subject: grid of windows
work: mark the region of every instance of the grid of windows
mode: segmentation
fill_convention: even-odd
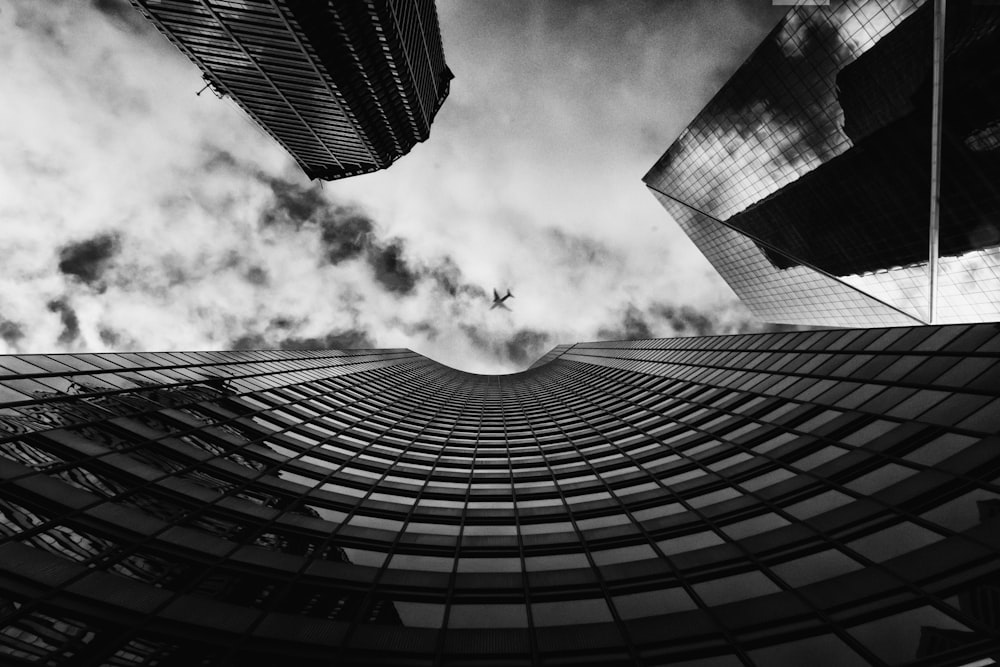
[[[525,372],[507,376],[474,375],[450,369],[406,350],[298,352],[285,351],[0,356],[0,651],[26,662],[109,665],[242,663],[265,656],[294,656],[298,664],[539,664],[562,659],[577,664],[800,664],[802,655],[828,665],[959,664],[1000,651],[996,587],[1000,578],[1000,330],[991,325],[791,333],[579,344],[558,347]]]
[[[452,74],[445,64],[434,1],[381,0],[367,3],[329,3],[300,0],[130,0],[150,21],[202,70],[207,81],[218,94],[228,96],[294,157],[309,177],[329,180],[383,169],[429,136],[431,122],[447,95]]]
[[[756,315],[770,321],[835,326],[882,326],[910,320],[930,322],[929,236],[931,187],[934,1],[835,0],[822,7],[810,2],[792,9],[644,177],[647,185]],[[985,3],[952,3],[944,22],[940,156],[938,257],[935,323],[996,321],[1000,316],[1000,232],[994,222],[1000,210],[1000,152],[995,142],[982,142],[1000,124],[1000,70],[1000,6]]]

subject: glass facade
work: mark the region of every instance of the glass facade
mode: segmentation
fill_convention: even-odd
[[[336,3],[307,0],[130,0],[176,47],[202,69],[206,81],[218,95],[231,97],[248,115],[291,154],[309,177],[330,180],[383,169],[428,137],[432,120],[448,94],[452,74],[445,63],[434,0],[381,0],[363,3]]]
[[[756,315],[773,322],[845,326],[994,321],[1000,318],[1000,87],[1000,4],[989,2],[954,2],[936,16],[943,29],[941,66],[934,70],[935,1],[834,1],[827,5],[794,7],[645,176],[649,188]],[[938,214],[931,215],[933,158],[940,164]],[[932,254],[929,239],[934,218],[939,226],[937,252]],[[932,128],[939,128],[939,143],[932,142]],[[931,318],[931,295],[937,304]]]
[[[345,664],[426,665],[638,664],[725,665],[958,665],[1000,654],[1000,329],[980,324],[585,343],[558,347],[521,374],[488,377],[450,369],[407,350],[289,351],[28,355],[0,357],[0,652],[6,664],[90,665]]]

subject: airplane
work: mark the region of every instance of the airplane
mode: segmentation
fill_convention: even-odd
[[[506,310],[512,310],[503,303],[509,298],[513,298],[513,296],[508,288],[506,295],[501,297],[494,288],[493,293],[494,299],[490,309],[493,309],[499,307]]]

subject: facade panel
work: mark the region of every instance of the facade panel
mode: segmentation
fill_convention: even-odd
[[[522,374],[486,377],[450,369],[406,350],[93,354],[0,356],[0,610],[0,650],[11,662],[78,665],[302,664],[803,664],[962,664],[1000,652],[997,594],[1000,566],[1000,331],[989,324],[586,343],[558,347]]]
[[[130,0],[172,43],[202,69],[205,79],[217,94],[228,96],[293,156],[308,177],[330,180],[383,169],[429,136],[431,122],[447,95],[452,74],[445,64],[436,11],[432,0],[374,0],[369,2],[341,3],[292,0]]]
[[[1000,320],[1000,273],[996,261],[1000,240],[1000,148],[995,136],[1000,125],[1000,97],[996,92],[1000,71],[1000,9],[993,3],[953,3],[936,17],[943,34],[941,85],[935,83],[933,47],[937,3],[850,1],[794,8],[645,176],[646,184],[661,197],[671,198],[756,245],[766,262],[762,266],[726,263],[716,248],[702,242],[699,246],[753,311],[768,321],[874,327],[885,321],[877,304],[864,313],[851,305],[859,296],[842,296],[849,315],[836,321],[791,307],[783,312],[760,304],[744,287],[755,284],[757,276],[783,275],[780,295],[795,303],[818,282],[835,281],[919,320],[929,322],[932,294],[936,302],[935,323]],[[932,157],[937,153],[940,165],[937,253],[930,252]],[[939,145],[931,142],[936,111],[941,112]],[[941,105],[935,109],[933,91],[942,90]],[[938,275],[938,285],[932,289],[931,271]]]

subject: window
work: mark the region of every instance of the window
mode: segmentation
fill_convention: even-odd
[[[609,622],[613,620],[606,601],[602,598],[593,599],[570,600],[550,602],[538,602],[532,603],[532,614],[535,625],[542,627],[546,626],[575,625],[588,623]]]
[[[527,628],[527,610],[525,604],[464,604],[460,603],[451,605],[449,612],[448,628]]]

